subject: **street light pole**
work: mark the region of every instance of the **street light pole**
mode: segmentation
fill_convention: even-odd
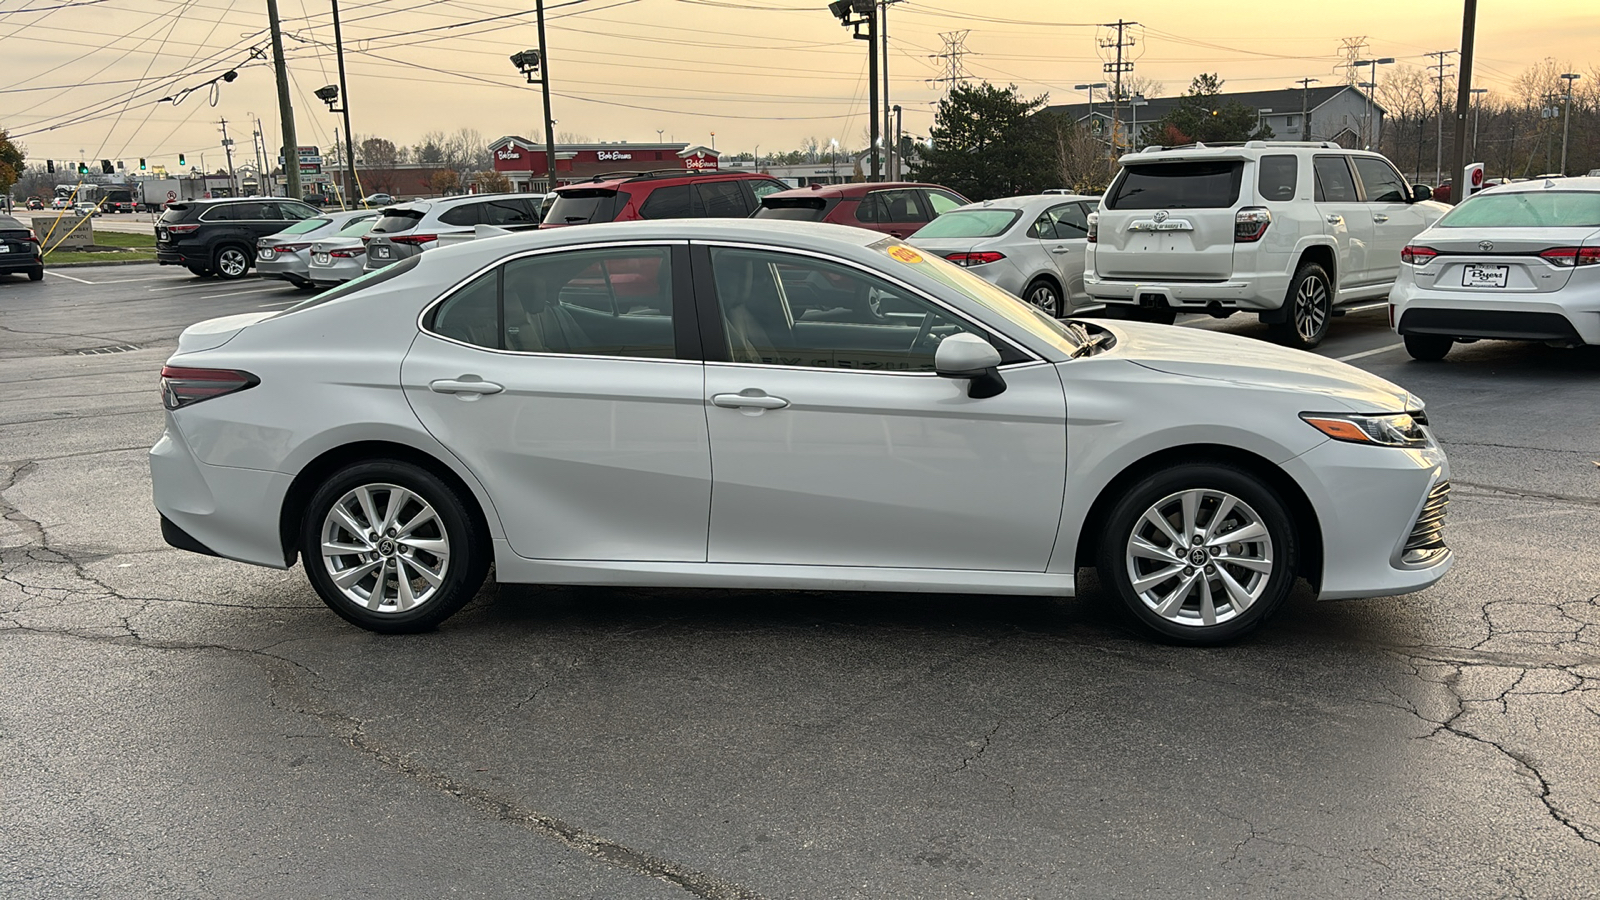
[[[1094,116],[1094,106],[1093,93],[1096,88],[1105,89],[1109,87],[1108,83],[1104,82],[1080,84],[1074,85],[1074,90],[1081,91],[1087,91],[1088,95],[1088,107],[1090,127],[1090,132],[1093,136],[1095,123]]]
[[[1563,108],[1563,135],[1560,174],[1566,175],[1572,99],[1572,85],[1574,81],[1579,79],[1582,75],[1575,73],[1565,73],[1558,76],[1566,82],[1565,102]]]
[[[335,40],[343,123],[344,127],[345,187],[344,194],[347,208],[355,209],[356,205],[352,200],[360,200],[361,190],[358,184],[349,111],[349,104],[338,0],[332,0],[332,21]]]
[[[543,70],[540,81],[544,111],[547,166],[549,181],[547,190],[553,190],[557,183],[553,112],[551,108],[551,100],[549,82],[544,0],[536,0],[536,18],[540,60]]]
[[[1481,95],[1488,92],[1486,88],[1470,88],[1468,92],[1472,95],[1473,107],[1472,161],[1478,161],[1478,146],[1479,120],[1481,109]]]
[[[1136,93],[1131,97],[1129,102],[1132,118],[1130,142],[1130,152],[1138,152],[1139,148],[1138,144],[1139,134],[1137,115],[1139,106],[1148,105],[1148,101],[1143,93]]]
[[[1354,67],[1366,66],[1370,67],[1370,75],[1369,82],[1364,84],[1369,90],[1367,97],[1367,119],[1365,149],[1369,149],[1378,142],[1374,126],[1375,114],[1376,69],[1378,65],[1394,64],[1396,59],[1387,57],[1353,61],[1350,65]]]

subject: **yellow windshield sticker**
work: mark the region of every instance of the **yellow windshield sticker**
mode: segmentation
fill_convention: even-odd
[[[923,257],[914,250],[908,247],[896,245],[887,250],[888,255],[897,260],[905,263],[912,264],[923,262]]]

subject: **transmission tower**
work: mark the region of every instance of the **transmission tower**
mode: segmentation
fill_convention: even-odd
[[[1360,81],[1360,74],[1355,64],[1357,60],[1364,59],[1368,39],[1364,36],[1342,38],[1339,53],[1343,61],[1334,68],[1343,68],[1345,72],[1345,81],[1347,85],[1354,86]]]
[[[942,53],[930,55],[932,59],[941,60],[941,76],[929,80],[930,84],[943,85],[946,96],[958,85],[963,85],[973,76],[966,71],[962,62],[962,56],[970,52],[964,46],[965,39],[970,33],[970,29],[940,34],[944,44]]]
[[[1103,73],[1113,76],[1113,115],[1108,166],[1113,172],[1120,145],[1120,103],[1123,95],[1122,84],[1123,74],[1133,72],[1134,62],[1124,53],[1135,45],[1135,40],[1127,31],[1138,22],[1129,22],[1119,19],[1116,23],[1105,23],[1102,27],[1115,30],[1115,36],[1103,38],[1098,41],[1100,47],[1110,55],[1114,54],[1114,59],[1103,63]]]
[[[1438,185],[1442,179],[1443,117],[1444,84],[1450,69],[1454,69],[1454,64],[1446,61],[1447,57],[1457,54],[1457,50],[1442,50],[1427,53],[1426,55],[1438,61],[1432,64],[1427,67],[1436,71],[1435,77],[1437,89],[1436,114],[1436,175],[1434,184]]]

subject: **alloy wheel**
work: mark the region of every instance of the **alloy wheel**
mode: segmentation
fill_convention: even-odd
[[[1135,523],[1124,553],[1129,580],[1140,601],[1159,617],[1179,626],[1197,627],[1218,625],[1239,617],[1261,599],[1274,571],[1273,540],[1262,517],[1240,498],[1221,490],[1192,489],[1170,494],[1149,507]]]
[[[1318,341],[1329,315],[1329,294],[1327,286],[1320,278],[1313,276],[1303,278],[1295,297],[1293,316],[1294,327],[1301,341],[1310,345]]]
[[[242,252],[234,248],[225,248],[217,256],[217,269],[225,278],[237,278],[244,274],[248,266],[248,261]]]
[[[344,494],[327,512],[320,533],[321,560],[330,579],[345,599],[373,613],[405,613],[435,598],[451,563],[448,533],[434,508],[414,492],[392,483],[364,484]]]
[[[1028,302],[1047,314],[1054,317],[1059,315],[1059,299],[1055,291],[1048,283],[1037,283],[1028,294]]]

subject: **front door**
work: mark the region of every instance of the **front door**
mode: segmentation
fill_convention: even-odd
[[[714,472],[709,544],[710,562],[1043,572],[1049,560],[1062,509],[1066,454],[1064,392],[1055,367],[1007,347],[1018,363],[1003,367],[1007,390],[986,400],[966,397],[966,382],[938,377],[931,372],[937,342],[953,333],[981,330],[925,297],[858,269],[818,258],[765,250],[715,246],[696,254],[697,290],[707,346],[705,401]],[[812,296],[824,290],[843,298],[876,297],[872,305],[824,304]]]
[[[1374,280],[1390,284],[1399,277],[1400,254],[1405,245],[1428,225],[1420,211],[1409,202],[1410,189],[1404,179],[1390,163],[1381,158],[1357,156],[1351,158],[1362,183],[1365,203],[1373,223],[1374,236],[1367,262],[1368,271]]]
[[[1345,293],[1371,283],[1367,259],[1373,235],[1373,224],[1370,211],[1360,199],[1346,156],[1332,154],[1315,156],[1313,162],[1315,182],[1315,207],[1323,220],[1322,227],[1337,243],[1337,272],[1333,274],[1338,293]]]
[[[406,397],[426,428],[476,475],[490,494],[512,549],[521,557],[545,559],[704,562],[711,486],[702,374],[691,308],[680,311],[674,303],[691,303],[687,284],[675,286],[675,275],[687,277],[686,246],[636,245],[538,254],[513,259],[455,291],[431,311],[400,372]]]

